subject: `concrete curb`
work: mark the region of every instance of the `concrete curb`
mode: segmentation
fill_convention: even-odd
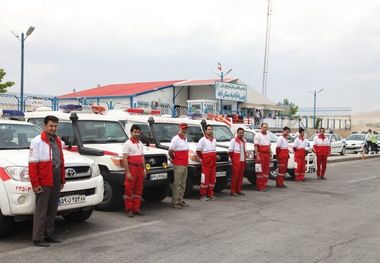
[[[333,159],[328,159],[328,163],[333,163],[349,161],[364,160],[369,159],[380,158],[380,155],[365,155],[364,157],[358,156],[354,156],[346,158]]]

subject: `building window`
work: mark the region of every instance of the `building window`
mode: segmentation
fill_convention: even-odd
[[[232,105],[223,105],[223,114],[231,114],[232,112]]]
[[[137,101],[137,103],[136,107],[139,108],[149,108],[149,102],[143,101]]]

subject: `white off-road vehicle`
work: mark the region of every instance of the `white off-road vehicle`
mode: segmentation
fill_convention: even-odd
[[[190,123],[188,118],[177,118],[154,116],[151,113],[157,113],[150,110],[145,110],[146,114],[133,114],[134,112],[138,113],[142,110],[132,109],[127,112],[120,110],[112,110],[107,112],[107,116],[117,119],[125,126],[125,130],[129,133],[130,128],[134,123],[140,126],[142,133],[142,138],[146,143],[155,145],[158,148],[168,150],[171,140],[178,132],[178,124],[185,122],[189,125],[187,136],[189,147],[189,161],[187,183],[186,185],[185,196],[191,195],[194,185],[199,185],[201,176],[201,164],[197,155],[196,150],[197,143],[203,136],[202,129],[198,123]],[[217,156],[216,177],[215,192],[220,192],[225,188],[231,175],[231,164],[227,150],[217,146]]]
[[[23,118],[23,112],[17,111],[0,110],[0,237],[12,231],[12,226],[15,221],[22,221],[31,218],[34,212],[35,206],[35,198],[29,178],[28,167],[29,149],[31,140],[41,133],[41,129],[33,124],[9,119]],[[66,174],[66,183],[60,193],[58,210],[58,214],[63,216],[66,220],[71,221],[80,222],[89,218],[93,211],[93,207],[100,203],[103,198],[103,180],[98,167],[92,160],[64,150],[64,154]]]
[[[60,123],[58,133],[63,139],[67,145],[67,149],[94,160],[98,165],[104,180],[104,199],[96,208],[100,210],[115,210],[123,206],[124,180],[124,171],[122,147],[128,137],[119,121],[104,115],[92,113],[87,107],[80,105],[61,105],[61,111],[51,111],[31,112],[26,114],[27,121],[40,125],[43,119],[46,115],[53,115],[59,118]],[[147,172],[147,176],[144,181],[143,200],[157,202],[161,201],[167,196],[169,188],[169,182],[172,176],[173,169],[168,159],[167,152],[160,149],[144,146],[144,154]]]

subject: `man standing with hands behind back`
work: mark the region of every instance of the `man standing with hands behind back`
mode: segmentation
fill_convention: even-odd
[[[262,123],[260,132],[254,137],[255,155],[256,159],[255,160],[256,164],[261,165],[261,171],[257,171],[256,181],[257,191],[267,191],[267,184],[270,171],[270,165],[272,153],[271,150],[271,142],[268,134],[267,133],[268,127],[268,123]]]
[[[245,171],[246,159],[246,141],[244,138],[244,129],[240,127],[237,130],[237,134],[235,138],[231,139],[229,148],[228,152],[232,162],[232,174],[230,195],[233,196],[246,195],[242,191],[242,183]]]
[[[36,195],[36,205],[33,220],[33,241],[35,246],[46,247],[50,247],[49,243],[62,243],[54,237],[54,225],[59,199],[59,194],[65,183],[65,177],[64,160],[61,140],[56,135],[58,124],[58,118],[50,115],[44,118],[44,130],[36,137],[31,141],[29,159],[29,175],[33,191]]]
[[[180,209],[183,207],[189,207],[183,200],[184,195],[186,187],[187,174],[189,161],[188,159],[189,153],[188,155],[189,148],[186,135],[188,126],[186,123],[180,123],[179,126],[179,130],[177,135],[172,138],[171,143],[169,147],[169,153],[170,157],[173,161],[174,167],[174,178],[172,198],[172,207],[175,208]]]

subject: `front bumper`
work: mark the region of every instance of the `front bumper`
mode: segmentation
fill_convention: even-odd
[[[103,199],[104,184],[102,176],[99,176],[83,180],[70,181],[66,183],[59,196],[85,195],[84,202],[72,204],[67,204],[58,206],[58,211],[64,211],[73,210],[85,207],[91,207],[100,203]],[[20,182],[12,180],[9,180],[4,184],[7,195],[8,202],[8,209],[2,207],[2,211],[4,215],[12,216],[21,215],[30,215],[34,213],[35,205],[35,195],[32,190],[31,184],[28,182]]]
[[[164,168],[152,169],[148,171],[147,170],[147,175],[145,179],[144,180],[144,187],[148,187],[162,185],[169,184],[173,179],[173,169],[174,168],[170,167],[168,168]],[[104,177],[104,181],[105,180],[115,185],[122,187],[124,187],[124,170],[120,170],[116,171],[111,171],[108,175]],[[165,174],[166,173],[167,174],[166,178],[160,179],[153,179],[153,175],[161,174]]]

